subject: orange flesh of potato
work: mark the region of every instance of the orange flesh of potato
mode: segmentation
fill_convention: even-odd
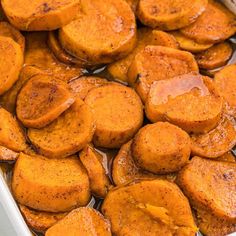
[[[94,88],[99,87],[108,83],[108,81],[104,78],[102,78],[94,76],[83,76],[79,78],[71,81],[70,83],[69,81],[69,86],[73,94],[77,97],[77,95],[80,99],[84,100],[88,93],[88,92]]]
[[[189,199],[193,207],[199,209],[204,209],[215,216],[235,223],[236,221],[236,213],[235,209],[236,203],[236,197],[235,193],[236,183],[236,163],[225,162],[215,161],[198,157],[194,157],[189,164],[184,167],[179,173],[177,180],[178,183],[181,187],[184,193]]]
[[[219,157],[233,148],[236,144],[236,124],[233,118],[225,116],[224,116],[217,127],[209,132],[210,133],[203,134],[199,134],[191,135],[191,149],[192,155],[195,155],[210,158],[215,158]]]
[[[58,1],[54,0],[33,0],[35,1],[27,0],[2,0],[2,6],[8,18],[12,25],[21,30],[28,31],[38,31],[51,30],[59,28],[68,23],[75,17],[79,8],[80,0],[62,0]]]
[[[214,43],[223,41],[233,35],[236,31],[236,18],[234,14],[230,12],[227,8],[220,3],[214,0],[209,0],[206,10],[194,23],[190,25],[185,28],[181,29],[181,31],[185,36],[194,40],[200,43]]]
[[[116,188],[110,191],[104,201],[102,207],[102,213],[111,221],[112,227],[112,233],[117,236],[126,235],[132,236],[141,234],[145,236],[153,235],[164,236],[169,236],[173,235],[180,236],[194,235],[197,230],[193,218],[189,204],[187,199],[176,185],[165,180],[145,180],[141,181],[137,181],[127,185]]]
[[[70,93],[69,88],[66,83],[51,76],[43,75],[36,75],[26,82],[26,83],[20,91],[17,98],[17,116],[26,127],[41,128],[49,124],[73,104],[75,100],[72,94]]]
[[[236,88],[236,80],[235,76],[236,72],[236,64],[231,65],[227,66],[215,74],[214,81],[215,85],[217,88],[221,96],[223,97],[227,104],[228,105],[227,112],[235,117],[236,117],[236,92],[235,94]]]
[[[219,161],[232,162],[236,162],[236,159],[234,155],[229,151],[230,152],[228,152],[217,158],[215,159]]]
[[[69,157],[65,159],[48,159],[42,156],[31,156],[21,153],[17,161],[13,172],[12,187],[13,194],[18,203],[40,211],[57,212],[66,212],[79,206],[83,206],[87,204],[90,198],[89,181],[86,171],[77,157]]]
[[[137,8],[138,2],[140,0],[126,0],[126,1],[130,6],[134,13],[135,13]]]
[[[194,22],[205,10],[208,4],[208,0],[196,0],[192,2],[187,0],[140,0],[139,2],[138,9],[137,13],[139,18],[142,23],[151,27],[164,30],[173,30],[181,28],[186,26]]]
[[[4,161],[3,162],[7,161],[5,162],[12,161],[16,161],[19,155],[19,153],[13,151],[5,147],[1,146],[0,147],[0,162]]]
[[[74,235],[89,236],[95,235],[98,236],[111,236],[110,223],[97,211],[91,208],[82,207],[74,210],[71,212],[63,219],[49,229],[47,231],[45,235],[46,236],[56,236],[54,235],[61,236],[76,236]]]
[[[11,113],[2,108],[0,108],[0,120],[1,118],[0,127],[0,145],[12,150],[12,151],[19,152],[25,150],[26,146],[26,140],[22,130],[21,129],[18,123]]]
[[[195,55],[195,58],[199,66],[199,68],[206,69],[215,69],[224,65],[225,65],[230,58],[232,54],[233,50],[229,43],[225,42],[214,45],[205,51],[204,51]]]
[[[79,77],[82,73],[82,72],[81,68],[64,64],[58,61],[54,56],[50,50],[47,45],[47,33],[45,32],[36,32],[32,33],[27,33],[26,36],[26,44],[25,61],[25,65],[29,65],[34,66],[46,73],[50,74],[57,77],[62,80],[66,81],[66,82],[72,79]]]
[[[97,65],[111,62],[119,59],[125,56],[134,49],[136,41],[136,24],[134,15],[131,9],[128,5],[128,3],[123,0],[98,0],[94,1],[90,0],[81,0],[81,10],[79,11],[76,19],[60,29],[59,34],[59,39],[63,48],[72,55],[86,62],[91,65]]]
[[[171,32],[171,33],[175,38],[179,44],[181,49],[195,53],[203,51],[214,45],[212,44],[204,44],[198,43],[195,41],[189,38],[184,35],[179,31],[173,31],[175,32]]]
[[[143,109],[141,101],[137,94],[132,89],[125,86],[118,84],[112,83],[96,88],[92,89],[88,94],[85,99],[85,103],[89,105],[93,111],[96,122],[96,130],[93,139],[95,146],[110,148],[119,148],[123,144],[130,140],[142,125],[143,121]]]
[[[53,122],[41,129],[34,129],[32,128],[28,129],[28,136],[33,145],[38,149],[39,153],[46,156],[50,158],[57,158],[69,156],[83,149],[87,143],[91,142],[94,132],[94,118],[91,109],[81,100],[77,98],[74,104],[57,118]]]
[[[95,196],[103,198],[105,197],[108,191],[111,184],[102,163],[102,159],[103,157],[90,146],[88,144],[82,151],[79,155],[81,161],[88,173],[90,184],[91,191]]]
[[[167,122],[157,122],[157,123],[144,126],[136,135],[134,138],[131,149],[134,160],[137,165],[146,170],[158,174],[162,174],[174,172],[180,170],[188,162],[190,155],[190,139],[189,135],[178,127],[171,124]]]
[[[137,53],[138,53],[144,49],[146,45],[158,45],[175,48],[178,48],[178,44],[174,37],[167,33],[162,31],[147,29],[149,28],[140,28],[138,31],[138,40],[137,44],[135,48],[128,56],[121,59],[109,65],[108,66],[108,71],[112,76],[112,77],[116,79],[124,82],[128,82],[128,78],[127,76],[128,70],[131,64]]]
[[[189,74],[170,79],[155,82],[152,86],[145,105],[146,107],[146,115],[152,122],[161,121],[165,121],[165,120],[177,125],[188,132],[201,133],[207,132],[216,127],[220,120],[223,107],[223,102],[210,78],[199,75]]]
[[[19,205],[20,210],[28,226],[30,227],[34,230],[38,232],[42,232],[43,233],[49,228],[55,224],[60,220],[64,218],[67,214],[68,213],[55,213],[39,211],[34,210],[27,207],[23,205]]]
[[[15,42],[19,44],[23,52],[24,52],[25,46],[25,40],[23,35],[16,29],[7,22],[0,22],[0,36],[8,37],[12,38]]]
[[[5,92],[10,89],[17,80],[20,73],[21,68],[23,65],[23,60],[24,60],[22,51],[19,44],[15,42],[12,38],[0,36],[0,66],[1,64],[0,71],[1,76],[0,81],[0,95],[1,95]]]
[[[128,72],[129,84],[134,87],[144,103],[145,99],[146,100],[148,93],[153,82],[160,80],[169,79],[176,76],[192,72],[198,72],[198,67],[193,55],[188,52],[181,51],[176,49],[160,46],[147,46],[144,50],[138,53],[135,57],[130,67]]]

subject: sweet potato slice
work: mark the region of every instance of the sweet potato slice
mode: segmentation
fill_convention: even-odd
[[[215,43],[223,41],[233,35],[236,31],[236,18],[234,14],[230,12],[227,8],[217,1],[213,0],[209,0],[209,2],[205,11],[194,23],[190,25],[185,28],[181,29],[181,32],[186,36],[200,43]]]
[[[122,85],[114,83],[106,85],[92,89],[88,94],[85,99],[85,103],[89,105],[93,111],[96,122],[96,130],[93,139],[95,146],[110,148],[119,148],[123,144],[130,140],[138,130],[141,126],[143,122],[143,109],[141,101],[137,94],[132,89]]]
[[[79,156],[81,161],[88,173],[90,184],[91,191],[95,196],[103,198],[105,197],[108,191],[111,184],[108,176],[107,175],[102,163],[103,162],[103,158],[94,148],[89,145],[88,145],[81,151]]]
[[[135,136],[132,145],[132,154],[136,164],[142,168],[148,171],[158,174],[163,174],[168,173],[175,172],[181,169],[188,162],[190,155],[190,139],[189,135],[178,127],[171,124],[167,122],[157,122],[157,123],[144,126]]]
[[[236,159],[234,155],[229,151],[230,152],[228,152],[217,158],[215,159],[219,161],[232,162],[236,162]]]
[[[12,38],[15,42],[19,44],[23,52],[24,52],[25,46],[25,40],[23,35],[16,29],[7,22],[0,22],[0,36],[8,37]]]
[[[26,43],[25,64],[27,65],[34,66],[40,69],[46,73],[50,74],[57,77],[62,80],[67,81],[74,79],[78,77],[82,74],[82,72],[81,68],[59,62],[54,56],[50,50],[47,45],[47,33],[45,32],[36,32],[32,33],[27,33],[26,36]]]
[[[175,32],[171,32],[171,33],[175,38],[179,44],[181,49],[182,49],[195,53],[203,51],[213,46],[213,44],[199,43],[189,38],[184,35],[179,31],[173,31]]]
[[[197,230],[194,222],[189,204],[187,199],[176,185],[165,180],[145,180],[139,181],[123,186],[114,189],[109,192],[102,205],[102,213],[111,221],[113,234],[118,236],[125,235],[129,236],[141,234],[145,236],[153,235],[164,236],[169,236],[173,235],[180,236],[194,235]]]
[[[136,26],[134,14],[126,1],[122,0],[98,0],[94,1],[90,0],[81,0],[81,11],[79,11],[76,19],[59,30],[59,39],[62,45],[62,47],[72,55],[88,63],[88,65],[96,65],[109,63],[125,56],[134,48],[136,41]]]
[[[119,80],[124,82],[128,82],[128,78],[127,76],[128,70],[131,64],[137,53],[138,53],[144,49],[146,45],[157,45],[175,48],[178,48],[178,44],[174,37],[167,33],[162,31],[155,30],[151,30],[147,28],[140,28],[138,31],[138,40],[137,44],[135,48],[128,56],[117,61],[107,66],[108,71],[112,76],[114,79]]]
[[[0,120],[1,118],[0,127],[0,145],[10,149],[17,152],[23,151],[26,147],[26,140],[24,135],[18,123],[11,113],[2,108],[0,108]]]
[[[69,84],[70,88],[72,92],[75,96],[80,98],[80,99],[84,100],[90,90],[94,88],[99,87],[108,83],[108,82],[109,81],[104,78],[102,78],[94,76],[83,76],[79,78],[71,81]]]
[[[195,21],[205,10],[208,4],[208,0],[196,0],[192,2],[187,0],[177,0],[173,1],[165,0],[140,0],[139,3],[137,13],[139,18],[142,23],[153,28],[156,28],[164,30],[173,30],[181,28],[187,26]]]
[[[226,116],[224,116],[219,124],[216,128],[205,134],[199,134],[191,135],[191,151],[193,155],[195,155],[210,158],[215,158],[219,157],[233,148],[236,144],[236,124],[233,118]]]
[[[12,181],[12,191],[18,203],[40,211],[57,212],[66,212],[79,206],[83,206],[87,204],[90,198],[89,181],[86,171],[77,157],[69,157],[65,159],[48,159],[42,156],[31,156],[21,153],[15,165]]]
[[[126,1],[130,6],[134,13],[135,13],[138,5],[139,0],[126,0]]]
[[[206,211],[200,210],[202,211],[197,211],[197,224],[200,230],[204,235],[209,236],[223,236],[227,235],[236,231],[236,224],[231,222],[229,222],[223,219],[221,219],[211,214]]]
[[[54,235],[61,236],[75,236],[73,235],[89,236],[93,235],[100,236],[111,236],[111,227],[109,221],[104,218],[101,213],[91,208],[82,207],[74,210],[70,213],[62,220],[60,221],[49,229],[47,231],[45,235],[46,236],[56,236]]]
[[[32,1],[28,0],[2,0],[2,6],[11,24],[21,30],[30,31],[53,30],[59,28],[73,20],[76,15],[79,8],[80,0],[62,0],[58,1],[52,0],[36,0]]]
[[[41,129],[37,129],[31,128],[28,131],[28,136],[33,145],[38,149],[39,153],[48,157],[52,158],[56,157],[56,158],[69,156],[83,149],[92,139],[94,132],[95,127],[94,124],[94,118],[91,109],[81,99],[77,98],[74,104],[60,116],[50,124]]]
[[[9,162],[16,161],[19,155],[19,153],[13,151],[3,146],[0,146],[0,162]]]
[[[182,169],[179,173],[177,180],[178,183],[181,187],[186,196],[189,198],[194,208],[207,210],[209,213],[213,214],[217,217],[233,222],[236,222],[236,214],[235,210],[236,200],[235,190],[236,186],[236,163],[223,162],[206,159],[198,157],[194,157],[189,164]]]
[[[229,43],[225,42],[214,45],[205,51],[197,54],[196,53],[195,58],[199,66],[199,68],[206,69],[215,69],[224,65],[225,65],[230,58],[232,54],[233,50]]]
[[[39,211],[34,210],[27,207],[23,205],[19,205],[20,210],[28,226],[32,229],[38,232],[44,233],[46,230],[55,224],[60,220],[64,218],[67,214],[68,213],[55,213]]]
[[[177,125],[188,132],[201,133],[207,132],[216,127],[220,120],[223,107],[223,102],[210,78],[199,75],[191,74],[187,74],[167,80],[157,81],[151,86],[149,95],[145,105],[146,107],[146,116],[153,122],[166,120]]]
[[[49,124],[73,104],[75,100],[66,83],[51,76],[45,75],[37,75],[28,80],[27,82],[23,87],[18,95],[17,102],[17,107],[16,112],[19,119],[26,127],[37,128],[41,128]]]
[[[188,52],[181,51],[176,49],[160,46],[147,46],[144,50],[138,53],[135,57],[130,67],[128,72],[129,84],[133,86],[144,102],[146,99],[151,86],[154,81],[168,79],[180,75],[192,72],[198,72],[198,67],[193,55]]]
[[[231,65],[227,66],[215,74],[214,81],[217,88],[221,96],[223,97],[227,104],[227,109],[226,109],[229,114],[234,116],[235,118],[236,116],[236,93],[235,95],[236,87],[236,82],[235,78],[236,70],[236,64]]]
[[[0,36],[0,66],[1,64],[0,71],[1,76],[0,81],[0,95],[10,89],[17,80],[20,73],[21,68],[23,65],[23,53],[21,49],[19,44],[15,42],[12,38]]]

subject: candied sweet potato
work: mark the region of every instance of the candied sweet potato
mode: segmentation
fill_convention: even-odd
[[[177,178],[177,182],[181,187],[185,195],[189,198],[190,202],[194,208],[200,209],[204,209],[215,216],[235,223],[236,221],[236,210],[235,212],[236,198],[235,192],[236,184],[236,163],[225,162],[215,161],[198,157],[194,157],[189,164],[184,167],[179,173]]]
[[[152,85],[145,105],[146,107],[146,115],[152,122],[161,121],[168,121],[180,127],[188,132],[201,133],[207,132],[216,127],[220,120],[223,107],[223,99],[219,94],[210,78],[194,74],[187,74],[167,80],[157,81]]]
[[[112,76],[114,79],[119,80],[124,82],[128,82],[128,78],[127,76],[128,70],[136,54],[143,50],[147,45],[157,45],[175,48],[178,48],[178,44],[176,40],[175,40],[173,36],[163,31],[153,30],[146,28],[142,28],[138,29],[138,41],[136,46],[134,50],[127,56],[119,60],[112,63],[112,64],[108,65],[108,71]]]
[[[217,127],[209,132],[205,134],[195,134],[191,135],[191,149],[192,155],[195,155],[210,158],[215,158],[219,157],[227,152],[236,145],[236,123],[234,119],[230,117],[226,116],[224,116]]]
[[[103,158],[94,148],[89,145],[88,145],[80,152],[79,156],[82,163],[87,171],[89,178],[91,191],[95,196],[103,198],[105,197],[108,191],[111,184],[104,167],[103,166]]]
[[[8,18],[12,25],[21,30],[28,31],[52,30],[58,28],[59,28],[73,20],[76,15],[79,8],[80,0],[62,0],[58,1],[52,0],[33,0],[35,1],[27,0],[2,0],[2,6]]]
[[[34,230],[38,232],[44,233],[46,230],[55,224],[60,220],[64,218],[67,214],[68,213],[57,213],[38,211],[34,210],[27,207],[23,205],[19,205],[20,210],[28,226]]]
[[[148,93],[153,82],[159,80],[169,79],[176,76],[193,72],[198,72],[198,67],[193,55],[188,52],[186,52],[172,48],[165,47],[161,46],[148,46],[136,55],[130,67],[128,72],[129,84],[133,86],[142,99],[142,102],[146,100]]]
[[[139,3],[137,13],[139,18],[142,23],[151,27],[160,29],[165,30],[173,30],[181,28],[187,26],[195,21],[205,10],[208,4],[208,0],[197,0],[193,1],[183,0],[177,0],[173,1],[167,0],[140,0]]]
[[[236,158],[230,151],[226,153],[217,158],[215,159],[219,161],[232,162],[236,162]]]
[[[48,157],[52,158],[56,157],[57,158],[69,156],[81,150],[92,140],[95,128],[94,123],[94,118],[91,109],[81,99],[77,98],[74,104],[57,118],[53,122],[41,129],[36,129],[32,128],[28,129],[28,136],[33,145],[38,149],[39,153]]]
[[[49,124],[72,105],[75,100],[72,94],[69,90],[68,86],[65,82],[55,78],[56,77],[45,75],[36,75],[26,82],[23,87],[20,91],[17,98],[17,109],[16,107],[17,116],[22,123],[27,127],[36,128],[41,128]]]
[[[85,103],[89,105],[93,111],[96,122],[96,130],[93,139],[95,146],[110,148],[119,148],[123,144],[130,140],[138,130],[141,126],[143,122],[143,107],[140,99],[133,89],[127,87],[116,83],[112,83],[96,88],[92,89],[88,94],[85,99]]]
[[[232,13],[224,6],[219,2],[215,0],[210,0],[205,11],[194,23],[190,25],[185,28],[181,29],[181,32],[186,36],[200,43],[215,43],[223,41],[233,35],[236,31],[236,16]]]
[[[77,235],[86,236],[90,236],[94,235],[99,236],[111,236],[111,227],[109,221],[105,219],[102,215],[102,214],[95,210],[90,208],[83,207],[74,210],[71,212],[63,219],[46,231],[46,232],[45,236],[73,236]]]
[[[158,174],[163,174],[168,173],[175,172],[181,169],[188,162],[190,155],[190,139],[189,135],[178,127],[167,122],[158,122],[156,123],[147,125],[140,129],[134,138],[131,149],[133,151],[131,152],[136,164],[142,168],[148,171]]]
[[[83,76],[79,78],[71,81],[69,82],[69,86],[73,94],[77,97],[77,95],[80,99],[84,100],[90,90],[94,88],[99,87],[108,83],[108,82],[109,81],[104,78],[102,78],[94,76]]]
[[[77,157],[68,157],[65,159],[48,159],[42,156],[31,156],[21,153],[14,167],[12,181],[12,188],[13,194],[18,203],[40,211],[57,212],[67,212],[79,206],[83,206],[87,204],[90,198],[89,181],[86,171]]]
[[[21,68],[23,65],[23,52],[21,49],[19,44],[15,42],[12,38],[8,37],[0,36],[0,66],[1,64],[0,71],[1,76],[0,81],[0,95],[4,93],[12,87],[13,85],[17,80],[20,73]]]
[[[25,150],[26,146],[26,140],[22,130],[21,129],[17,121],[13,116],[13,115],[4,109],[2,108],[0,108],[0,120],[1,118],[0,127],[0,145],[12,150],[16,152],[19,152]]]
[[[135,17],[131,9],[125,0],[98,0],[94,1],[90,0],[81,0],[81,9],[78,13],[76,19],[60,29],[59,32],[59,39],[63,48],[72,55],[82,60],[89,65],[96,65],[109,63],[125,56],[134,48],[136,41],[136,26]]]
[[[194,235],[197,230],[196,226],[195,226],[189,203],[187,199],[176,185],[165,180],[145,180],[136,182],[110,190],[104,201],[102,207],[102,213],[111,221],[113,234],[118,236],[125,235],[129,236],[136,235],[151,236],[149,235],[168,236],[174,235],[179,236],[185,236]]]
[[[214,45],[205,51],[204,51],[195,55],[195,58],[199,66],[199,68],[206,69],[215,69],[224,65],[225,65],[230,58],[232,54],[233,50],[230,44],[226,42],[225,42]]]
[[[3,146],[0,146],[0,162],[9,162],[16,161],[19,155],[19,153],[13,151]]]

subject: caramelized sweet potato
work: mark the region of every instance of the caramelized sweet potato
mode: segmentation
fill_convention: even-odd
[[[230,117],[226,116],[224,116],[219,124],[216,128],[205,134],[199,134],[191,135],[191,149],[192,155],[195,155],[210,158],[215,158],[219,157],[227,152],[236,145],[236,124],[234,119]]]
[[[130,6],[134,13],[136,12],[137,7],[139,0],[126,0],[126,1]]]
[[[225,65],[230,58],[232,54],[233,50],[229,43],[225,42],[214,45],[205,51],[204,51],[195,55],[195,58],[199,66],[199,68],[206,69],[215,69],[221,66]]]
[[[36,75],[26,82],[26,83],[20,91],[17,98],[17,109],[16,107],[17,116],[22,123],[27,127],[36,128],[41,128],[49,124],[73,104],[75,100],[66,83],[52,76],[44,75]]]
[[[210,160],[198,157],[194,157],[189,164],[184,167],[179,173],[177,180],[178,183],[181,187],[186,196],[190,199],[190,202],[194,208],[207,210],[207,212],[216,215],[214,216],[236,223],[236,214],[235,210],[236,200],[235,190],[236,186],[236,163],[223,162]]]
[[[92,65],[106,64],[119,59],[125,56],[134,49],[136,41],[136,24],[134,14],[126,1],[122,0],[98,0],[94,1],[90,0],[81,0],[81,10],[78,12],[76,20],[73,21],[59,30],[59,39],[63,48],[72,55],[84,61],[85,64]]]
[[[90,198],[89,181],[86,171],[77,157],[69,157],[65,159],[48,159],[42,156],[31,156],[21,153],[15,165],[13,173],[12,184],[12,189],[14,196],[18,203],[40,211],[57,212],[67,212],[79,206],[83,206],[87,204]]]
[[[108,84],[108,80],[107,80],[104,78],[102,78],[94,76],[83,76],[79,78],[71,81],[70,83],[69,81],[69,85],[72,92],[75,96],[80,98],[80,99],[84,100],[90,90],[94,88],[99,87],[103,85]]]
[[[176,76],[192,72],[198,72],[198,67],[193,55],[188,52],[181,51],[176,49],[160,46],[148,46],[136,55],[130,67],[128,72],[129,84],[133,86],[142,99],[142,102],[146,100],[148,93],[153,82],[159,80],[169,79]]]
[[[92,89],[88,94],[85,99],[85,103],[89,105],[93,111],[96,122],[96,130],[93,139],[95,146],[110,148],[119,148],[123,144],[130,140],[138,130],[141,126],[143,122],[143,109],[141,101],[137,94],[132,89],[122,85],[113,83],[96,88]]]
[[[128,78],[127,76],[128,70],[131,64],[137,53],[138,53],[144,49],[146,45],[157,45],[175,48],[178,48],[178,44],[174,37],[167,33],[163,31],[153,30],[151,30],[147,28],[140,28],[138,31],[138,40],[137,44],[135,48],[128,56],[121,59],[109,65],[108,66],[108,71],[112,76],[114,79],[119,80],[124,82],[128,82]]]
[[[16,152],[19,152],[25,150],[26,146],[26,140],[22,130],[21,129],[18,123],[11,113],[2,108],[0,108],[0,121],[1,119],[0,126],[0,145],[12,150]]]
[[[44,233],[46,230],[55,224],[60,220],[64,218],[67,214],[68,213],[55,213],[39,211],[34,210],[27,207],[23,205],[19,205],[20,210],[28,226],[32,229],[38,232]]]
[[[94,124],[94,118],[91,109],[81,99],[77,98],[74,104],[60,116],[50,124],[41,129],[36,129],[30,128],[28,131],[28,136],[33,145],[38,149],[39,153],[48,157],[52,158],[56,157],[57,158],[69,156],[83,149],[92,139],[94,132],[95,127]]]
[[[226,102],[227,103],[226,112],[235,117],[236,117],[236,92],[235,94],[236,88],[236,82],[235,78],[236,70],[236,64],[231,65],[227,66],[215,74],[214,81],[215,85],[219,92]]]
[[[219,2],[215,0],[210,0],[205,11],[194,23],[190,25],[185,28],[181,29],[181,32],[186,36],[200,43],[215,43],[223,41],[233,35],[236,31],[236,16],[232,13],[224,6]]]
[[[81,151],[79,156],[82,163],[87,171],[89,177],[90,183],[91,192],[96,196],[101,198],[105,197],[108,191],[111,184],[104,167],[103,166],[102,161],[103,163],[103,159],[102,157],[94,148],[89,145],[88,145]]]
[[[165,30],[173,30],[181,28],[187,26],[195,21],[205,10],[208,4],[208,0],[197,0],[193,1],[183,0],[177,0],[173,1],[167,0],[140,0],[139,2],[138,9],[137,13],[139,18],[142,23],[151,27],[160,29]]]
[[[45,235],[46,236],[75,236],[73,235],[90,236],[94,235],[99,236],[111,236],[111,227],[109,221],[104,218],[99,212],[93,209],[82,207],[84,208],[79,208],[74,210],[70,213],[63,219],[49,229],[47,231]]]
[[[192,39],[189,38],[184,35],[179,31],[173,31],[175,32],[171,32],[171,33],[175,38],[179,44],[181,49],[195,53],[203,51],[211,47],[214,44],[198,43]]]
[[[148,236],[152,235],[165,236],[169,236],[173,235],[180,236],[185,236],[194,235],[197,230],[193,218],[189,204],[187,199],[176,185],[165,180],[146,180],[144,181],[136,182],[110,190],[104,201],[102,207],[103,214],[111,221],[113,234],[119,236],[125,235],[129,236],[138,235]]]
[[[220,161],[231,162],[236,162],[236,158],[235,157],[231,152],[228,152],[224,154],[216,159],[216,160]]]
[[[35,1],[27,0],[2,0],[2,6],[8,18],[12,25],[21,30],[28,31],[52,30],[58,28],[59,28],[68,23],[75,17],[79,8],[80,0],[62,0],[58,1],[52,0],[33,0]]]
[[[199,75],[191,74],[187,74],[167,80],[157,81],[152,85],[145,105],[146,107],[146,115],[152,122],[161,121],[165,121],[165,120],[177,125],[188,132],[201,133],[207,132],[216,127],[220,120],[223,107],[223,101],[210,78]]]
[[[0,36],[0,66],[1,64],[0,71],[1,76],[0,81],[0,95],[1,95],[11,88],[13,85],[17,80],[20,73],[21,68],[23,65],[23,52],[21,49],[19,44],[15,42],[12,38],[8,37]]]
[[[13,151],[3,146],[0,146],[0,162],[9,162],[16,161],[19,155],[19,153]]]
[[[190,139],[189,135],[178,127],[171,124],[167,122],[159,122],[147,125],[140,129],[134,138],[132,145],[132,155],[137,165],[146,170],[158,174],[163,174],[168,173],[175,172],[181,169],[188,162],[190,155]]]

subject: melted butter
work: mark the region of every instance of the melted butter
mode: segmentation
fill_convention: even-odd
[[[209,91],[206,85],[205,85],[201,75],[197,75],[190,74],[178,77],[168,80],[163,80],[155,82],[154,83],[151,89],[150,93],[152,100],[153,104],[158,105],[167,103],[169,99],[173,99],[179,96],[190,92],[194,90],[195,89],[197,89],[200,96],[204,96],[209,95]]]

